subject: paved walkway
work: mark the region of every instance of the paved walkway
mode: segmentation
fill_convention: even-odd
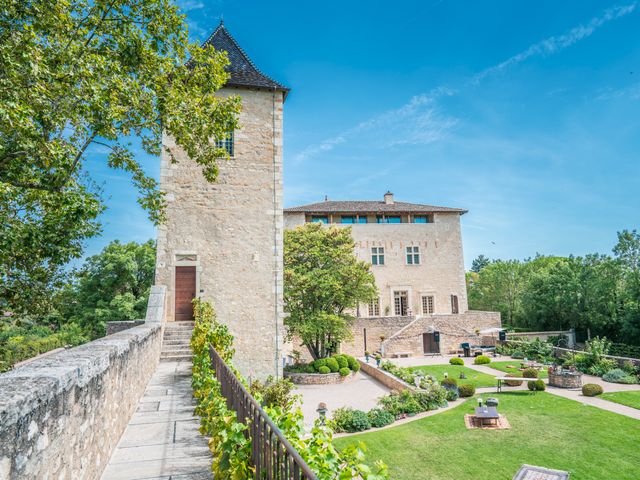
[[[191,361],[172,361],[159,363],[158,367],[139,402],[137,410],[132,417],[102,476],[102,480],[191,480],[212,479],[211,458],[206,439],[198,431],[199,419],[193,416],[195,401],[192,396],[191,381]]]

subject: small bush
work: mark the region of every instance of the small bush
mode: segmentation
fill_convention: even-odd
[[[371,426],[371,427],[378,428],[386,426],[394,422],[395,418],[392,414],[382,409],[378,408],[374,408],[367,413]]]
[[[339,371],[340,367],[338,361],[334,358],[327,358],[326,361],[326,365],[330,370],[331,372],[336,373]]]
[[[460,365],[460,366],[464,365],[464,361],[462,358],[456,357],[454,357],[450,359],[449,362],[451,365]]]
[[[517,380],[519,381],[513,380],[507,380],[503,382],[506,384],[504,385],[515,387],[515,386],[519,386],[522,384],[522,380]],[[507,374],[506,377],[520,378],[516,376],[518,375],[512,374]]]
[[[454,378],[449,377],[445,378],[440,382],[442,386],[446,388],[450,386],[455,387],[457,386],[457,380]]]
[[[530,391],[544,391],[546,387],[546,386],[543,381],[539,379],[540,380],[527,381],[527,386]]]
[[[474,364],[477,365],[489,364],[491,361],[491,360],[488,356],[482,355],[478,355],[474,360]]]
[[[254,381],[251,385],[250,391],[253,396],[259,395],[262,399],[261,403],[263,406],[272,407],[277,406],[285,410],[289,409],[296,400],[292,393],[295,386],[291,381],[285,378],[277,380],[272,376],[269,376],[265,383],[258,381]]]
[[[534,368],[526,368],[522,373],[522,377],[527,378],[538,378],[538,370]]]
[[[621,369],[614,369],[609,371],[602,376],[602,379],[608,382],[614,383],[627,384],[633,384],[637,383],[635,376],[629,374],[625,371]]]
[[[622,369],[630,375],[636,374],[635,373],[635,366],[633,362],[629,360],[625,360],[623,364]]]
[[[338,363],[340,369],[345,368],[349,368],[349,366],[347,358],[343,355],[334,355],[333,357]]]
[[[371,423],[367,414],[360,410],[355,410],[346,406],[345,408],[339,408],[334,411],[332,416],[331,425],[335,430],[337,432],[347,432],[352,433],[366,430],[371,428]]]
[[[348,367],[353,371],[355,372],[359,371],[360,367],[360,363],[358,361],[355,357],[349,355],[345,355],[346,358],[348,363]]]
[[[346,377],[346,376],[350,375],[351,371],[348,367],[342,367],[344,368],[340,368],[339,373],[342,377]]]
[[[596,384],[585,384],[582,388],[582,394],[585,396],[589,397],[593,397],[599,395],[603,393],[603,390],[601,386]]]
[[[454,388],[445,389],[447,390],[446,396],[446,400],[450,402],[457,400],[459,397],[459,391],[458,387],[454,387]]]
[[[463,384],[458,387],[459,392],[459,396],[463,398],[472,397],[475,393],[475,388],[476,387],[471,384]]]
[[[327,366],[327,359],[325,358],[321,358],[323,359],[318,359],[312,362],[312,364],[315,370],[319,372],[321,367],[326,366]]]
[[[617,370],[617,362],[611,359],[601,358],[600,360],[588,368],[587,367],[586,372],[592,375],[597,376],[602,376],[611,370]]]
[[[525,356],[524,352],[521,350],[515,350],[511,353],[511,357],[515,359],[523,359]]]
[[[325,366],[321,366],[318,370],[318,373],[323,374],[327,374],[331,373],[331,371],[329,367]]]

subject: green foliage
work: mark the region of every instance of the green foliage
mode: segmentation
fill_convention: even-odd
[[[445,378],[440,382],[443,387],[445,387],[445,388],[450,386],[455,387],[457,386],[457,380],[454,378],[448,377],[446,378]]]
[[[399,378],[407,383],[411,385],[415,385],[415,378],[417,374],[409,368],[396,366],[396,365],[389,361],[383,361],[380,366],[381,369],[386,371]]]
[[[521,359],[525,358],[525,355],[523,351],[518,349],[516,350],[515,350],[511,353],[511,357],[515,359]]]
[[[477,257],[477,258],[473,260],[471,270],[471,272],[479,273],[483,268],[491,264],[491,260],[484,255],[482,254]]]
[[[350,325],[355,318],[348,312],[355,309],[359,304],[367,302],[376,296],[375,280],[367,262],[358,260],[354,252],[355,245],[349,228],[325,227],[318,223],[308,223],[293,230],[286,230],[284,240],[284,299],[288,315],[285,320],[288,339],[298,336],[309,350],[313,358],[323,358],[336,351],[340,342],[351,338]]]
[[[399,393],[395,392],[380,398],[378,403],[381,408],[396,417],[406,414],[416,414],[422,412],[439,408],[446,405],[446,400],[447,392],[441,385],[433,384],[427,389],[414,391],[412,390],[405,390]]]
[[[360,364],[358,360],[352,356],[348,355],[346,355],[348,363],[348,366],[352,371],[357,372],[361,369]]]
[[[454,357],[450,359],[449,362],[451,365],[460,365],[460,366],[464,365],[464,361],[462,358],[456,357]]]
[[[342,408],[339,408],[334,411],[332,416],[331,425],[335,430],[337,432],[348,432],[352,433],[367,430],[371,428],[371,423],[367,413],[360,410],[355,410],[351,408],[346,407]]]
[[[388,412],[382,409],[378,408],[373,408],[367,414],[372,428],[380,428],[392,424],[395,420],[394,416]]]
[[[488,364],[492,361],[491,360],[488,356],[482,355],[478,355],[480,356],[475,357],[474,362],[475,365],[479,365]]]
[[[349,368],[349,363],[347,359],[344,355],[334,355],[333,358],[338,362],[339,368]]]
[[[264,407],[278,407],[284,410],[288,410],[292,408],[298,399],[296,395],[292,395],[295,386],[290,380],[283,378],[276,380],[273,376],[269,376],[264,384],[257,380],[252,383],[249,391],[256,398],[261,397],[261,405]]]
[[[602,377],[602,379],[608,382],[614,383],[629,384],[634,384],[638,383],[637,379],[634,375],[630,375],[627,371],[620,369],[614,369],[605,373]]]
[[[471,384],[463,384],[458,387],[459,392],[459,396],[463,398],[472,397],[475,393],[475,386]]]
[[[104,1],[24,2],[11,0],[3,2],[0,29],[4,33],[0,45],[0,226],[0,309],[19,313],[41,314],[51,308],[47,301],[69,259],[81,257],[84,241],[101,231],[97,218],[104,206],[86,171],[87,153],[105,150],[107,166],[127,172],[140,195],[139,202],[155,223],[163,220],[164,199],[154,179],[147,175],[137,159],[139,149],[154,157],[161,155],[162,133],[167,135],[200,166],[207,181],[217,178],[218,162],[228,156],[225,149],[217,147],[210,139],[221,139],[236,127],[241,104],[239,97],[215,95],[228,79],[226,54],[188,42],[186,19],[176,4],[168,0],[116,0]],[[174,162],[174,149],[163,152]]]
[[[538,378],[538,374],[539,374],[538,370],[534,368],[528,368],[522,371],[522,377],[527,378]]]
[[[455,388],[446,388],[446,399],[448,402],[452,402],[458,399],[459,397],[459,390],[456,386]]]
[[[339,371],[340,367],[338,361],[334,358],[327,358],[326,361],[326,366],[330,369],[332,373],[336,373]]]
[[[89,257],[81,269],[76,273],[74,282],[61,292],[58,300],[61,315],[69,321],[78,323],[95,337],[104,335],[106,322],[114,320],[131,320],[144,318],[151,285],[154,277],[156,253],[155,242],[151,240],[141,244],[133,242],[123,244],[116,240],[108,244],[100,254]]]
[[[340,376],[344,377],[348,376],[351,372],[351,370],[347,367],[342,367],[344,368],[340,368],[339,371]]]
[[[251,465],[251,441],[245,437],[246,426],[237,420],[235,412],[228,409],[220,390],[220,385],[211,369],[207,346],[212,345],[240,380],[246,387],[246,381],[232,365],[233,349],[233,339],[227,327],[217,322],[211,304],[194,299],[195,325],[190,345],[194,353],[192,384],[197,401],[196,414],[201,417],[200,433],[210,437],[209,446],[213,456],[212,470],[214,477],[224,479],[245,480],[254,476],[254,469]],[[290,395],[290,385],[281,381],[275,382],[267,380],[267,384],[254,387],[256,398],[264,404],[264,410],[283,433],[320,480],[384,480],[388,479],[387,467],[380,461],[372,467],[364,462],[364,444],[352,445],[339,452],[333,445],[333,433],[329,428],[316,424],[309,435],[305,437],[304,420],[299,404],[299,397]],[[369,418],[364,414],[367,423]]]
[[[603,394],[603,389],[600,385],[596,384],[586,384],[582,386],[582,394],[588,397],[592,397]]]
[[[327,359],[325,358],[320,358],[322,359],[318,359],[312,362],[313,366],[316,370],[316,371],[320,371],[321,366],[322,367],[326,367],[327,365]]]
[[[546,387],[546,386],[543,380],[539,379],[537,380],[529,381],[527,382],[527,386],[530,391],[544,391]]]
[[[318,373],[323,374],[327,374],[331,373],[331,372],[330,368],[325,365],[326,366],[322,366],[318,369]]]

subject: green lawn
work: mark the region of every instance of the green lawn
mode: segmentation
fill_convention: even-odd
[[[518,376],[522,376],[522,372],[523,371],[519,370],[520,366],[520,360],[512,360],[508,361],[499,361],[495,362],[493,361],[489,364],[485,366],[507,373],[514,374]],[[548,374],[546,368],[539,371],[538,378],[548,378]],[[516,367],[514,368],[508,368],[508,366]]]
[[[444,372],[448,373],[449,376],[458,380],[458,384],[473,384],[476,388],[483,387],[492,387],[496,385],[496,381],[493,376],[472,369],[464,366],[448,365],[430,365],[426,366],[411,367],[411,371],[419,371],[425,375],[431,375],[435,377],[440,381],[444,378]],[[466,375],[467,379],[459,379],[460,372]]]
[[[615,392],[602,394],[600,398],[631,407],[633,408],[640,409],[640,391],[628,391],[624,392]]]
[[[511,479],[523,463],[570,471],[573,480],[637,479],[640,471],[640,457],[637,446],[640,421],[546,393],[533,393],[526,391],[497,394],[500,401],[499,411],[506,415],[511,425],[510,430],[467,430],[464,424],[464,414],[473,412],[477,399],[472,399],[453,409],[433,416],[381,431],[360,434],[336,439],[336,444],[340,448],[357,441],[364,441],[367,446],[367,462],[381,459],[389,466],[391,478],[405,480],[437,479],[444,480]]]

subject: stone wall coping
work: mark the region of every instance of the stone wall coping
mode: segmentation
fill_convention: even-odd
[[[131,350],[133,346],[141,343],[162,328],[160,323],[151,323],[142,325],[39,359],[0,375],[0,431],[13,424],[43,403],[74,386],[83,387],[107,370],[116,358]]]

